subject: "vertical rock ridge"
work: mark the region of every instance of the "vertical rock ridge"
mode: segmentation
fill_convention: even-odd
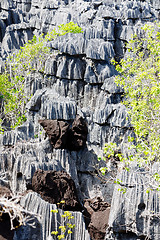
[[[131,124],[127,118],[127,111],[121,103],[123,90],[115,84],[114,79],[117,73],[114,67],[110,62],[111,57],[120,60],[126,52],[125,45],[134,33],[142,36],[141,26],[146,23],[152,22],[159,19],[160,9],[160,0],[134,1],[122,0],[87,0],[48,0],[1,0],[0,5],[0,72],[4,71],[4,61],[9,54],[17,50],[35,35],[38,36],[42,33],[46,33],[61,24],[73,21],[82,27],[83,33],[79,34],[68,34],[58,37],[53,41],[47,43],[52,52],[46,58],[42,67],[37,59],[35,65],[38,69],[25,77],[25,92],[27,96],[33,95],[26,107],[26,112],[27,121],[22,125],[11,131],[7,130],[0,137],[0,183],[10,188],[14,194],[20,194],[29,189],[34,172],[39,169],[44,170],[65,171],[71,176],[75,183],[81,204],[85,198],[101,197],[106,202],[112,203],[108,229],[105,240],[123,240],[144,238],[148,236],[152,239],[158,240],[159,226],[159,201],[158,194],[154,190],[147,195],[143,186],[147,180],[146,174],[135,172],[123,172],[118,176],[127,190],[127,196],[118,191],[116,186],[113,195],[113,183],[105,183],[97,178],[97,156],[102,155],[105,142],[115,141],[123,150],[123,143],[128,141],[128,136],[134,136]],[[38,121],[47,119],[52,120],[66,121],[71,125],[77,114],[87,121],[88,132],[86,145],[78,151],[70,151],[66,149],[54,149]],[[21,203],[24,208],[42,216],[41,220],[34,219],[37,229],[32,229],[28,226],[23,226],[15,232],[14,240],[40,239],[45,240],[51,240],[50,232],[57,226],[57,219],[61,221],[60,216],[56,216],[49,211],[57,208],[43,200],[35,193],[30,193],[23,197]],[[75,212],[76,230],[70,239],[79,240],[86,240],[90,239],[83,220],[82,214]]]

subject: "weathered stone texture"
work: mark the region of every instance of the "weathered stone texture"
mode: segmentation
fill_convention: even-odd
[[[58,230],[58,227],[64,223],[60,222],[64,220],[60,217],[64,212],[63,210],[59,209],[59,213],[55,214],[50,211],[52,210],[56,210],[57,208],[55,204],[51,204],[41,199],[41,198],[37,193],[29,192],[21,201],[20,205],[35,215],[37,215],[39,222],[35,222],[36,226],[36,228],[35,229],[29,226],[23,226],[17,230],[15,237],[14,235],[14,240],[24,240],[28,239],[35,240],[35,239],[48,240],[53,239],[51,236],[51,232],[54,231]],[[73,231],[72,235],[69,235],[68,238],[70,240],[72,239],[81,240],[81,239],[90,240],[90,237],[87,230],[85,230],[85,224],[84,219],[82,213],[78,212],[71,212],[74,217],[75,230]],[[42,228],[39,228],[41,224]],[[34,224],[34,220],[33,218],[33,222]]]
[[[102,201],[102,199],[98,197],[96,199],[96,197],[92,199],[86,199],[85,202],[84,207],[86,211],[86,221],[88,226],[88,230],[92,239],[96,240],[100,240],[104,239],[106,232],[107,227],[108,225],[108,221],[110,209],[110,205],[106,202]],[[105,218],[105,222],[104,220]]]
[[[52,120],[39,120],[39,122],[46,132],[46,133],[49,137],[51,143],[54,148],[57,149],[59,148],[63,149],[67,147],[67,141],[69,129],[69,125],[68,123],[64,121]]]
[[[64,171],[49,171],[37,170],[34,174],[32,180],[32,190],[40,194],[43,200],[53,204],[59,204],[62,200],[66,202],[58,206],[64,210],[79,211],[83,210],[82,209],[82,207],[78,200],[77,193],[74,181],[72,179],[69,174],[68,174]]]
[[[145,169],[140,171],[137,167],[133,168],[130,172],[124,171],[118,174],[117,179],[119,179],[121,183],[115,187],[114,193],[113,195],[110,214],[109,221],[110,230],[107,234],[105,240],[112,239],[116,240],[123,239],[135,239],[137,240],[143,238],[158,240],[160,231],[159,226],[159,215],[160,211],[159,198],[160,195],[156,188],[156,182],[150,182],[150,175],[152,175],[156,172],[159,172],[159,163],[155,163],[152,168],[150,172],[145,171]],[[155,188],[147,193],[150,185],[155,185]],[[123,188],[127,192],[123,195],[123,191],[118,191],[118,188]],[[127,237],[127,232],[131,233]],[[113,234],[112,236],[111,231]]]
[[[113,184],[109,182],[106,184],[97,178],[97,155],[102,154],[105,142],[116,141],[123,150],[123,143],[127,141],[129,136],[134,136],[132,127],[127,117],[127,111],[121,103],[123,90],[115,84],[114,79],[117,74],[115,68],[110,62],[111,58],[121,59],[125,53],[125,44],[131,38],[131,34],[137,33],[140,37],[142,33],[141,27],[144,23],[151,22],[159,18],[160,10],[160,0],[134,1],[122,0],[62,0],[12,0],[1,0],[0,5],[0,72],[4,71],[4,60],[8,54],[16,50],[35,35],[46,33],[61,24],[73,21],[82,27],[83,33],[77,34],[67,34],[47,43],[51,50],[51,54],[47,56],[41,69],[40,63],[36,60],[37,71],[25,76],[25,91],[27,96],[32,96],[26,107],[26,112],[27,121],[22,125],[11,131],[6,131],[0,138],[0,184],[11,188],[14,194],[20,194],[30,188],[33,175],[39,169],[47,171],[66,171],[74,181],[80,202],[83,203],[83,199],[88,198],[100,197],[105,201],[111,203],[112,195],[113,197],[108,232],[105,240],[118,239],[138,239],[137,236],[148,235],[153,239],[158,240],[156,233],[159,231],[159,222],[155,220],[155,216],[149,215],[143,211],[146,215],[142,216],[136,207],[141,203],[140,198],[149,199],[150,207],[145,201],[146,209],[153,210],[158,214],[158,210],[151,206],[154,199],[158,199],[156,193],[146,195],[141,193],[141,177],[135,173],[122,173],[121,177],[129,184],[131,180],[137,185],[133,188],[127,188],[129,200],[120,192],[115,191],[113,195]],[[27,209],[32,209],[34,213],[42,215],[42,219],[36,223],[37,231],[25,226],[21,227],[14,236],[14,240],[40,239],[45,240],[51,239],[50,233],[57,221],[51,216],[50,209],[56,207],[44,201],[35,193],[29,193],[20,203]],[[90,240],[81,213],[74,213],[77,228],[73,235],[72,240]],[[46,137],[44,131],[38,120],[53,121],[57,124],[52,133],[56,139],[56,141],[51,137]],[[62,139],[67,139],[63,129],[71,126],[68,143],[69,150],[64,147]],[[125,231],[124,227],[118,225],[121,221],[125,223],[127,230],[131,233],[118,233]],[[58,122],[60,122],[61,133],[57,128]],[[87,124],[87,129],[81,120],[84,119]],[[128,209],[128,213],[122,214],[124,209]],[[53,149],[53,142],[56,147],[62,149]],[[159,202],[156,200],[157,209],[159,209]],[[73,122],[78,114],[80,118]],[[133,210],[129,203],[133,203]],[[136,221],[138,225],[134,222],[137,213]],[[56,138],[60,136],[61,141]]]

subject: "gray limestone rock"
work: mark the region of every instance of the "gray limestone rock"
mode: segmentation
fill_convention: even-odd
[[[57,79],[56,84],[55,82],[54,87],[57,93],[58,93],[62,96],[67,97],[67,96],[72,99],[74,99],[77,103],[79,106],[83,100],[84,84],[84,82],[82,81],[72,81],[65,79]]]
[[[0,38],[0,42],[2,42],[2,40],[5,34],[6,26],[6,25],[2,19],[0,17],[0,31],[1,33]]]
[[[85,82],[92,84],[91,83],[93,84],[98,82],[98,78],[94,70],[94,66],[93,68],[92,64],[93,63],[87,65],[84,77]]]
[[[126,152],[126,150],[123,145],[123,143],[127,143],[128,141],[128,136],[135,137],[135,136],[132,129],[123,128],[115,127],[110,127],[108,123],[100,125],[96,123],[92,123],[89,125],[88,144],[90,147],[91,150],[92,148],[96,155],[102,156],[103,154],[103,149],[105,145],[105,143],[110,142],[115,142],[121,148],[124,153]]]
[[[20,48],[20,46],[23,46],[27,41],[32,39],[33,35],[31,29],[29,25],[25,23],[19,24],[14,24],[7,27],[6,30],[5,35],[2,41],[2,47],[1,45],[2,51],[2,56],[4,57],[8,55],[8,53],[11,53],[12,51]]]
[[[11,20],[11,12],[6,11],[2,10],[2,12],[0,14],[0,19],[4,21],[6,25],[10,25],[12,23]]]
[[[118,104],[114,106],[113,115],[110,115],[108,121],[113,128],[113,126],[127,128],[133,127],[132,126],[129,119],[127,112],[127,110],[125,106],[121,104]]]
[[[84,78],[85,62],[82,60],[78,58],[73,58],[66,56],[62,56],[58,61],[57,72],[56,76],[62,79],[63,77],[63,79],[82,80]]]
[[[147,189],[149,188],[149,184],[152,184],[149,180],[151,174],[155,172],[159,171],[159,164],[154,164],[152,169],[150,173],[144,169],[144,171],[137,168],[134,169],[129,172],[124,171],[117,176],[117,177],[121,182],[120,186],[117,185],[115,188],[112,200],[111,209],[109,220],[109,227],[113,229],[114,234],[114,238],[109,238],[108,232],[106,236],[106,240],[111,239],[119,240],[119,239],[138,239],[142,236],[146,237],[146,238],[158,240],[160,231],[159,226],[159,219],[158,217],[160,209],[159,202],[159,193],[156,189],[156,183],[152,182],[153,186],[155,183],[155,188],[147,194]],[[123,194],[123,192],[118,190],[119,187],[125,189],[126,193]],[[133,233],[132,234],[131,238],[129,238],[129,234],[127,237],[127,232]]]
[[[57,65],[55,59],[53,58],[49,58],[45,63],[45,68],[44,73],[47,75],[51,75],[56,76],[57,69]]]
[[[51,119],[62,119],[67,120],[74,119],[76,114],[76,104],[74,100],[70,99],[67,97],[65,98],[56,93],[54,90],[48,90],[48,92],[44,92],[46,93],[41,97],[41,108],[39,112],[39,113],[42,118]]]
[[[45,9],[58,9],[58,7],[59,1],[55,0],[53,1],[43,1],[42,8]]]
[[[127,189],[127,195],[123,194],[117,190],[117,185],[113,196],[113,182],[106,183],[97,178],[97,156],[103,154],[103,148],[106,142],[116,142],[125,153],[124,143],[128,141],[128,136],[134,136],[133,129],[127,117],[127,110],[121,103],[123,89],[115,84],[114,78],[117,73],[114,66],[110,63],[110,59],[115,57],[118,61],[126,54],[125,44],[131,38],[131,34],[142,35],[141,25],[158,19],[160,7],[159,0],[136,1],[120,0],[48,0],[1,0],[0,5],[0,52],[2,60],[14,50],[18,49],[35,34],[38,36],[42,33],[46,33],[61,24],[73,21],[82,27],[83,33],[77,34],[72,33],[61,36],[46,44],[51,49],[50,56],[46,57],[44,67],[25,76],[25,95],[32,96],[26,107],[27,122],[11,131],[6,131],[0,137],[0,183],[5,186],[10,187],[15,194],[21,193],[30,188],[31,179],[36,169],[48,170],[65,171],[71,176],[75,183],[81,203],[86,198],[102,197],[107,202],[112,202],[109,226],[105,240],[132,240],[137,240],[144,236],[148,236],[152,239],[158,240],[159,226],[159,207],[158,194],[154,191],[147,195],[144,189],[146,178],[145,173],[133,172],[123,172],[118,176],[122,181]],[[81,115],[88,123],[88,132],[86,148],[78,152],[52,148],[42,128],[38,123],[38,119],[55,119],[71,123],[77,114]],[[29,239],[49,240],[53,239],[50,233],[56,226],[59,216],[55,217],[49,211],[56,207],[44,201],[35,193],[30,193],[23,197],[21,204],[26,210],[30,210],[43,216],[35,222],[37,229],[26,226],[21,227],[15,232],[14,240],[25,240]],[[76,228],[70,239],[79,240],[90,240],[81,213],[74,212]],[[0,62],[0,72],[4,70],[4,63]],[[111,177],[107,174],[107,182]]]
[[[0,5],[1,9],[8,10],[14,8],[14,5],[12,0],[2,0],[0,3]]]
[[[46,240],[50,240],[54,238],[51,236],[51,232],[54,231],[58,230],[58,228],[63,222],[63,220],[61,216],[63,214],[63,210],[59,209],[59,213],[55,215],[55,214],[51,212],[51,210],[55,210],[57,209],[56,205],[52,204],[50,204],[41,199],[41,198],[37,193],[31,192],[22,198],[20,203],[23,208],[27,211],[32,212],[37,218],[36,222],[35,219],[31,220],[31,224],[32,223],[36,225],[39,225],[39,228],[32,229],[32,227],[28,226],[29,225],[23,226],[17,230],[14,236],[14,240],[25,240],[29,238],[29,239],[33,240],[37,239]],[[74,217],[75,221],[74,220],[75,228],[73,231],[72,236],[71,234],[66,237],[70,240],[72,239],[75,240],[82,240],[80,239],[90,240],[90,237],[88,232],[85,228],[85,223],[81,212],[71,212]]]
[[[101,88],[101,89],[106,91],[107,92],[111,93],[112,94],[123,93],[123,88],[119,86],[117,86],[117,84],[115,82],[114,77],[110,77],[112,78],[107,78],[104,82],[104,83]]]
[[[113,191],[113,183],[111,182],[105,183],[107,182],[103,182],[103,180],[99,179],[98,175],[94,173],[87,172],[85,173],[79,173],[78,176],[80,184],[80,189],[82,193],[83,199],[93,198],[94,196],[102,198],[103,200],[109,202],[107,203],[111,203],[112,199]]]
[[[93,116],[93,120],[94,122],[99,124],[103,124],[107,123],[107,121],[110,116],[114,111],[115,110],[113,106],[111,105],[113,104],[110,104],[106,105],[103,109],[103,107],[100,109],[96,109]]]
[[[46,90],[41,90],[37,91],[35,95],[32,97],[30,101],[27,105],[27,109],[29,110],[29,114],[33,114],[31,113],[36,111],[39,116],[39,118],[52,119],[62,119],[67,120],[74,119],[76,114],[76,104],[74,100],[67,97],[66,98],[60,95],[53,89],[44,89]]]
[[[2,61],[1,57],[0,60],[0,74],[2,74],[3,73],[5,69],[5,65],[4,61]]]
[[[90,59],[100,60],[100,53],[98,51],[99,45],[101,44],[102,40],[92,39],[90,40],[88,40],[86,44],[86,57]]]
[[[114,76],[116,72],[115,71],[115,67],[114,69],[113,65],[104,63],[103,64],[99,63],[96,68],[96,70],[98,77],[98,81],[99,83],[103,83],[107,77],[108,78],[109,78],[113,76],[113,74]]]
[[[83,35],[84,34],[72,34],[70,33],[59,37],[55,40],[48,43],[48,46],[54,49],[58,50],[62,53],[65,53],[71,55],[83,55],[85,54],[84,49],[85,39]]]
[[[160,0],[154,0],[152,1],[150,0],[150,3],[153,4],[153,7],[158,10],[160,10]]]
[[[89,84],[87,84],[86,86],[85,84],[84,91],[84,98],[82,104],[82,106],[88,109],[95,109],[96,100],[97,96],[98,95],[100,91],[99,86],[95,85],[97,86],[93,86]]]
[[[106,19],[114,19],[115,17],[114,11],[112,7],[108,6],[105,6],[103,5],[99,7],[97,15],[98,17]]]
[[[27,74],[26,78],[25,79],[25,93],[28,97],[34,95],[36,91],[42,89],[42,86],[46,87],[45,86],[44,84],[45,80],[44,78],[46,77],[41,73],[39,72],[34,72],[30,74]],[[50,81],[51,83],[51,80]]]
[[[30,122],[26,121],[26,122],[22,124],[24,125],[18,126],[18,127],[14,129],[16,130],[9,131],[5,131],[3,135],[2,133],[0,136],[0,144],[6,146],[14,147],[15,144],[19,141],[26,141],[33,137],[33,131],[34,127],[33,126],[33,122]]]
[[[111,19],[104,20],[106,19],[99,20],[95,19],[94,20],[94,28],[92,27],[88,27],[84,29],[84,35],[86,39],[103,39],[109,41],[113,41],[115,40],[114,36],[114,32],[115,22]]]
[[[88,61],[88,62],[85,73],[84,78],[85,81],[90,84],[99,84],[104,83],[105,80],[111,77],[116,74],[115,68],[113,67],[114,66],[105,62],[101,63],[102,62],[98,63],[94,61]],[[93,54],[95,54],[92,51],[90,52]]]
[[[30,184],[31,184],[31,180],[35,171],[39,169],[45,170],[49,170],[60,171],[64,170],[71,176],[74,181],[78,191],[79,191],[79,183],[77,175],[76,162],[77,156],[76,152],[72,152],[62,149],[54,149],[53,151],[48,139],[42,140],[39,144],[38,139],[34,138],[36,139],[27,142],[22,140],[14,146],[7,146],[1,149],[0,160],[0,178],[4,184],[4,185],[9,184],[11,189],[14,194],[21,193],[28,189]],[[79,198],[81,199],[80,191],[79,193]],[[10,185],[9,183],[10,180]]]
[[[86,51],[86,57],[91,59],[102,60],[109,61],[109,59],[113,58],[115,54],[114,52],[113,45],[111,42],[104,42],[103,40],[95,39],[91,39],[86,42],[86,48],[85,53]]]

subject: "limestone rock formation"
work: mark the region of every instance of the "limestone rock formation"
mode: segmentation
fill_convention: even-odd
[[[108,221],[110,210],[110,205],[106,202],[102,201],[102,199],[98,197],[99,198],[90,199],[86,199],[85,202],[84,206],[86,210],[86,220],[91,238],[92,239],[96,240],[100,240],[104,239],[108,225]],[[105,218],[105,222],[104,220]]]
[[[87,135],[88,131],[86,123],[83,119],[83,118],[78,115],[77,115],[72,124],[72,127],[70,128],[68,123],[66,121],[54,120],[40,120],[38,121],[44,129],[49,138],[52,145],[55,149],[68,149],[72,151],[77,151],[81,149],[85,146],[87,139]]]
[[[82,27],[83,33],[79,34],[67,34],[47,43],[50,48],[50,53],[45,61],[43,68],[40,71],[38,59],[36,70],[25,76],[24,86],[26,95],[32,96],[26,107],[26,113],[27,121],[22,125],[11,131],[7,130],[0,137],[0,184],[11,189],[13,194],[23,194],[26,190],[30,189],[33,176],[36,171],[65,171],[74,181],[80,203],[83,204],[83,199],[93,199],[100,196],[104,202],[112,203],[106,236],[106,240],[132,240],[144,239],[147,235],[150,239],[158,240],[159,226],[159,208],[158,193],[152,192],[148,195],[141,191],[144,178],[144,173],[123,172],[118,176],[122,181],[127,189],[127,195],[118,192],[116,187],[113,195],[114,185],[109,174],[106,181],[99,177],[97,166],[97,156],[103,153],[104,144],[111,141],[116,142],[123,152],[123,143],[128,141],[128,136],[134,136],[132,126],[127,117],[127,111],[121,103],[123,90],[115,84],[114,78],[117,73],[110,60],[113,56],[117,60],[122,58],[126,51],[125,44],[130,39],[132,34],[142,35],[141,25],[160,19],[160,0],[154,0],[99,0],[9,0],[0,0],[0,73],[4,71],[6,57],[12,52],[16,51],[35,35],[38,36],[42,33],[46,33],[59,25],[72,21]],[[36,193],[31,192],[22,198],[21,205],[27,210],[31,210],[34,214],[33,218],[36,228],[29,226],[23,226],[14,233],[14,240],[48,240],[53,239],[50,234],[57,226],[57,220],[61,221],[59,214],[56,218],[51,214],[50,209],[56,209],[56,206],[45,201]],[[69,239],[80,240],[90,240],[81,212],[74,212],[76,229]],[[43,127],[38,123],[42,119],[47,132],[53,121],[52,132],[47,138]],[[104,225],[107,225],[107,212]],[[64,147],[66,140],[68,148]],[[115,176],[118,170],[114,170]],[[65,129],[69,129],[67,134]],[[152,209],[155,213],[151,213]]]
[[[15,236],[14,235],[14,240],[18,240],[29,239],[33,240],[37,239],[48,240],[53,239],[51,236],[51,232],[54,231],[58,230],[58,227],[63,224],[63,218],[59,217],[63,214],[63,210],[59,209],[59,211],[56,215],[50,211],[52,210],[56,210],[57,208],[55,204],[51,204],[41,199],[41,197],[36,193],[29,192],[21,201],[21,206],[30,211],[38,217],[39,222],[35,222],[34,218],[32,222],[36,224],[35,228],[28,226],[30,225],[23,226],[17,230]],[[73,239],[82,240],[80,239],[90,240],[90,237],[87,230],[85,230],[85,224],[82,213],[78,212],[71,212],[74,217],[75,230],[72,235],[68,236],[69,240]]]
[[[110,229],[108,229],[108,234],[107,232],[105,240],[112,239],[116,240],[123,239],[131,239],[135,240],[142,239],[151,239],[158,240],[160,231],[159,226],[159,214],[160,210],[159,199],[159,193],[157,190],[155,182],[150,183],[150,174],[154,174],[155,172],[159,172],[159,163],[154,163],[150,173],[147,173],[144,168],[140,171],[138,167],[134,167],[130,172],[124,171],[117,176],[121,184],[116,186],[114,192],[112,200],[109,222]],[[118,187],[124,189],[126,193],[124,195],[122,191],[118,191]],[[151,185],[154,186],[153,189],[148,192],[147,190]]]
[[[47,135],[48,135],[51,143],[55,149],[62,148],[60,149],[65,149],[67,144],[67,139],[68,135],[69,125],[67,122],[55,120],[40,120],[38,121],[45,130]]]
[[[37,170],[34,174],[32,180],[32,189],[36,192],[40,194],[42,198],[43,199],[48,202],[54,204],[62,202],[60,201],[65,201],[62,206],[63,210],[81,211],[82,207],[78,200],[76,189],[74,182],[71,178],[66,172],[62,171],[49,171]]]

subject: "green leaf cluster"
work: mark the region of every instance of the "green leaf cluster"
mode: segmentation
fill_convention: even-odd
[[[12,70],[19,74],[22,73],[20,74],[26,75],[26,73],[31,73],[29,72],[38,70],[43,72],[44,62],[45,64],[46,59],[50,54],[50,50],[46,43],[55,39],[56,37],[64,35],[68,33],[81,33],[83,32],[81,27],[80,27],[76,24],[72,22],[68,22],[70,23],[59,25],[57,31],[55,27],[51,32],[48,32],[44,37],[44,33],[39,36],[33,36],[33,39],[28,41],[20,50],[18,53],[16,53],[9,57],[8,62],[13,65]]]
[[[0,95],[2,103],[1,106],[1,113],[2,111],[5,115],[6,119],[10,119],[11,126],[13,123],[14,125],[15,126],[22,124],[26,119],[24,114],[25,100],[23,86],[23,79],[21,76],[17,76],[13,78],[10,78],[9,74],[5,73],[1,75],[0,76]],[[0,132],[3,133],[4,130],[1,126],[0,128]],[[2,119],[1,118],[0,124],[2,123]]]
[[[64,35],[68,33],[81,33],[82,29],[77,25],[72,22],[68,22],[70,23],[58,25],[58,30],[54,29],[50,32],[45,35],[41,34],[40,36],[33,36],[33,39],[24,44],[17,53],[14,53],[8,57],[6,64],[5,72],[0,75],[0,99],[2,103],[0,106],[0,112],[3,112],[6,120],[10,123],[11,128],[15,128],[17,126],[22,124],[26,120],[25,113],[25,107],[31,96],[29,96],[24,92],[25,79],[28,75],[35,71],[44,72],[44,67],[46,59],[51,55],[51,51],[47,46],[47,42],[52,40],[59,36]],[[0,132],[2,133],[5,131],[2,127],[3,120],[1,117],[0,122]]]
[[[160,161],[160,23],[155,22],[153,23],[147,24],[142,27],[143,37],[133,36],[132,40],[126,45],[127,51],[127,56],[118,63],[112,60],[112,63],[116,66],[116,70],[120,73],[116,78],[116,83],[124,88],[124,97],[123,103],[127,108],[129,117],[135,133],[135,138],[129,137],[127,145],[128,151],[133,153],[124,157],[122,154],[120,158],[128,164],[132,161],[138,162],[139,166],[147,166],[147,169],[150,169],[153,161]],[[112,146],[107,148],[107,156],[108,155],[113,155]],[[154,179],[160,183],[159,175],[155,175]],[[106,151],[105,147],[103,151]]]
[[[117,84],[123,86],[125,94],[125,100],[122,102],[126,105],[136,137],[136,141],[137,143],[135,147],[136,151],[136,156],[133,156],[134,160],[136,158],[140,163],[144,162],[149,163],[154,160],[160,160],[160,23],[152,23],[144,26],[142,29],[144,33],[144,37],[140,38],[137,36],[133,36],[133,38],[127,45],[128,52],[128,56],[126,59],[122,59],[119,64],[116,65],[116,69],[122,74],[118,76],[117,75],[116,80]]]

